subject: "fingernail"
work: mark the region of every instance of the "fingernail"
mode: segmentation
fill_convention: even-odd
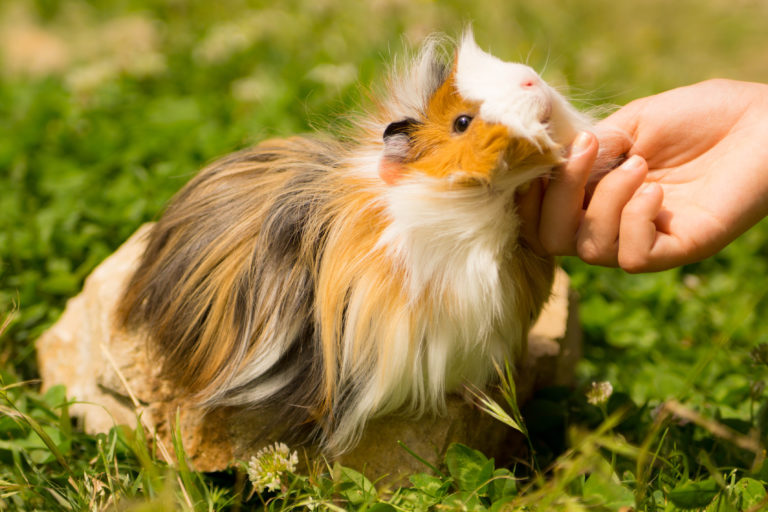
[[[647,194],[652,191],[655,185],[655,182],[649,182],[643,184],[638,191],[639,196],[640,195]]]
[[[638,155],[634,155],[629,158],[623,163],[621,164],[621,168],[625,170],[635,170],[641,167],[644,160]]]
[[[583,153],[590,147],[591,143],[591,134],[588,132],[581,132],[574,141],[572,145],[571,152],[571,156],[575,156],[579,155]]]

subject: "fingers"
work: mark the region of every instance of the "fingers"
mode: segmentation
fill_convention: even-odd
[[[658,263],[654,249],[659,236],[655,221],[660,211],[663,199],[663,191],[658,183],[650,182],[642,186],[623,209],[620,222],[620,235],[618,247],[618,263],[621,268],[631,273],[654,270]]]
[[[624,106],[601,121],[596,126],[595,131],[601,146],[601,150],[605,149],[606,153],[611,153],[617,156],[629,151],[636,137],[638,128],[638,124],[641,120],[644,106],[644,100],[636,100]]]
[[[534,252],[542,256],[547,255],[547,252],[540,242],[538,234],[539,230],[542,195],[544,187],[541,179],[537,179],[532,182],[527,191],[520,195],[517,199],[517,211],[521,221],[520,236]]]
[[[638,102],[633,102],[618,110],[596,125],[595,132],[599,142],[600,150],[594,166],[593,175],[599,177],[621,164],[628,157],[638,152],[634,146],[638,120]]]
[[[648,173],[647,162],[637,155],[626,160],[621,166],[610,172],[597,184],[586,211],[584,210],[585,188],[593,168],[598,150],[597,137],[584,132],[577,138],[568,161],[551,179],[542,198],[539,182],[520,200],[518,206],[523,221],[522,234],[525,240],[541,243],[532,245],[537,252],[542,250],[555,255],[577,255],[588,263],[606,266],[620,266],[631,272],[644,271],[654,264],[654,249],[659,237],[654,221],[659,214],[663,198],[661,187],[655,182],[641,187]],[[540,203],[540,216],[535,215]]]
[[[634,154],[633,147],[633,137],[626,129],[619,125],[612,124],[607,120],[597,126],[595,132],[599,142],[599,152],[594,165],[592,174],[594,178],[598,179],[622,163],[629,155]]]
[[[582,132],[573,144],[568,162],[556,172],[549,183],[541,205],[541,213],[538,238],[546,251],[554,255],[576,255],[576,237],[582,218],[585,187],[597,154],[598,145],[596,137],[592,133]]]
[[[645,160],[638,156],[633,156],[619,167],[604,177],[596,188],[577,234],[576,249],[578,256],[588,263],[606,266],[618,266],[619,236],[623,211],[638,188],[643,182],[648,170]]]

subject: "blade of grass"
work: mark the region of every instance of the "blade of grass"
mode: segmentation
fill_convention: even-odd
[[[433,465],[417,454],[408,447],[401,441],[397,440],[397,444],[408,453],[417,460],[422,463],[433,471],[437,475],[443,478],[446,476],[437,468]]]

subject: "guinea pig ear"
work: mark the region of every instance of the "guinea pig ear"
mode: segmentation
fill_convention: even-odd
[[[379,174],[383,181],[389,185],[395,184],[401,178],[404,168],[404,164],[407,160],[411,149],[413,132],[420,123],[414,119],[410,118],[406,118],[402,120],[390,123],[384,131],[383,136],[384,147],[382,157],[379,166]]]
[[[389,137],[401,134],[406,134],[409,138],[419,122],[411,118],[406,118],[402,120],[390,123],[386,128],[383,134],[383,138],[385,143]]]

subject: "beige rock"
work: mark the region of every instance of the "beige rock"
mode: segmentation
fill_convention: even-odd
[[[170,432],[178,413],[183,444],[192,465],[200,471],[223,470],[235,460],[246,460],[260,448],[274,440],[257,433],[266,413],[240,408],[227,408],[205,411],[173,398],[171,384],[160,378],[158,366],[147,358],[146,341],[140,336],[119,331],[113,327],[114,308],[125,282],[142,253],[150,225],[145,225],[88,277],[82,292],[69,301],[62,317],[37,342],[39,365],[44,389],[60,383],[66,385],[69,396],[79,401],[70,410],[82,419],[85,430],[92,433],[106,431],[115,424],[135,425],[138,411],[145,426],[157,433],[162,456],[172,460]],[[373,479],[387,474],[392,482],[409,473],[426,470],[423,464],[398,445],[398,441],[433,465],[439,465],[450,442],[463,442],[503,460],[519,448],[521,439],[508,427],[493,419],[460,396],[449,396],[446,414],[416,419],[396,416],[381,418],[370,422],[358,447],[339,458],[342,463],[363,471]],[[553,295],[530,335],[528,358],[516,376],[518,398],[522,403],[538,387],[548,384],[567,384],[573,377],[574,364],[580,354],[580,336],[574,298],[569,292],[567,275],[558,268]]]

